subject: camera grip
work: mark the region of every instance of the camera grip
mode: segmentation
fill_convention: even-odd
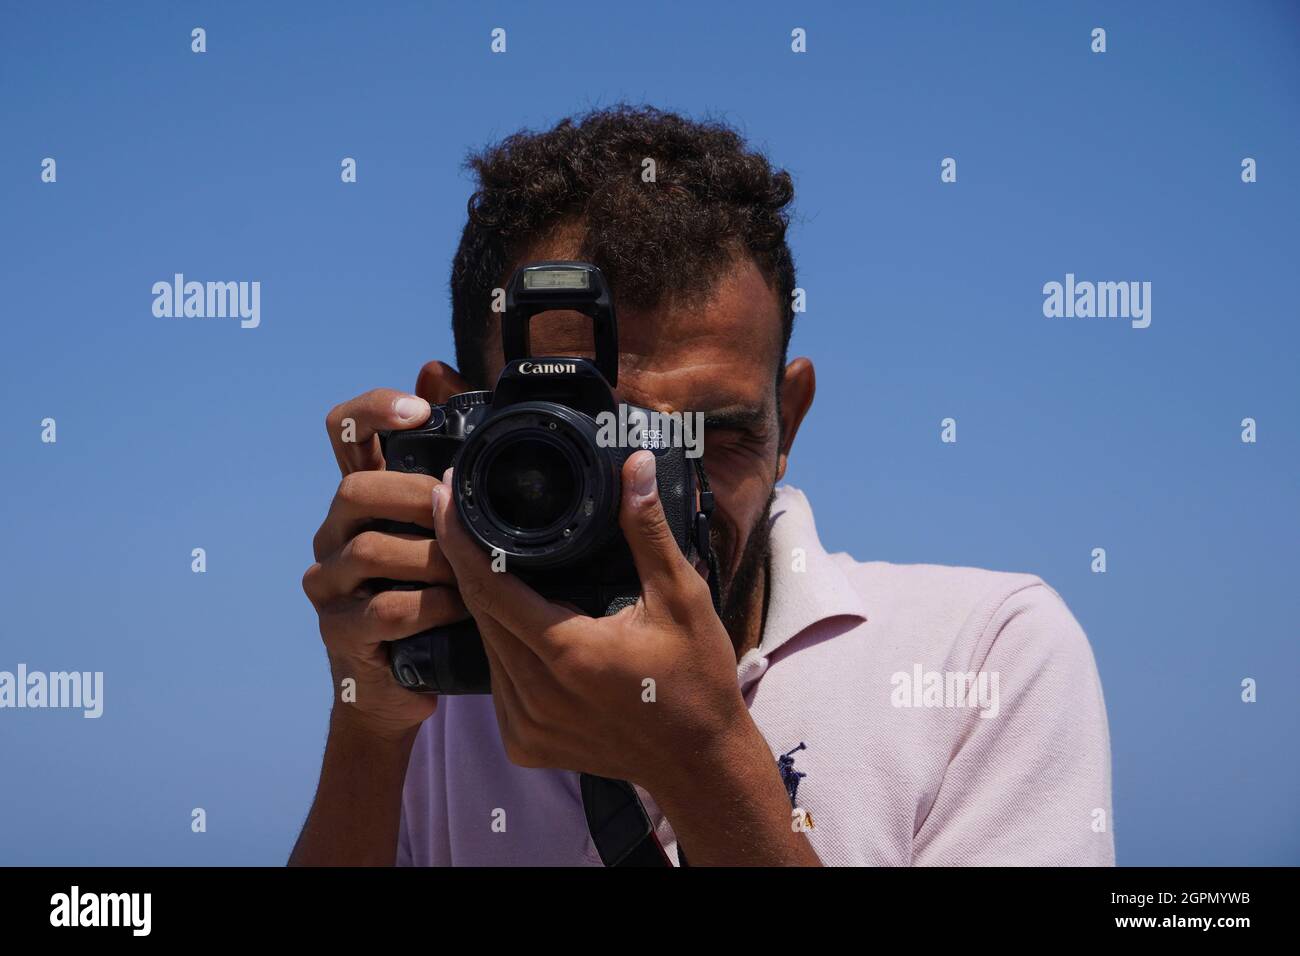
[[[491,692],[489,665],[475,621],[468,618],[455,623],[433,628],[387,644],[391,672],[399,684],[414,692],[444,695],[487,694]],[[384,532],[415,534],[433,537],[432,530],[414,524],[378,519],[371,523],[371,529]],[[373,579],[366,583],[375,590],[422,590],[428,585],[385,579]]]
[[[403,686],[415,692],[445,695],[490,694],[489,665],[475,621],[470,618],[453,624],[430,629],[397,641],[389,642],[388,648],[391,670],[396,680]]]

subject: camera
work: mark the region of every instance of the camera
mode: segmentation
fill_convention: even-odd
[[[646,441],[634,447],[608,440],[610,421],[651,420],[652,410],[620,404],[614,393],[618,372],[617,324],[610,293],[599,268],[584,262],[553,261],[526,264],[515,271],[506,289],[501,331],[505,364],[493,390],[461,393],[432,408],[427,422],[415,428],[382,432],[380,438],[387,469],[441,477],[448,466],[455,468],[451,499],[469,535],[508,570],[550,600],[570,603],[592,617],[607,616],[637,601],[641,588],[630,551],[618,525],[622,465],[642,446],[656,456],[657,485],[669,529],[687,559],[708,559],[708,518],[712,502],[699,458],[689,458],[683,442]],[[488,662],[474,620],[468,620],[389,643],[389,657],[394,678],[411,691],[449,695],[490,693]],[[592,319],[595,358],[529,355],[529,322],[538,314],[556,310],[577,311]],[[433,535],[429,528],[382,520],[376,529]],[[370,583],[377,589],[427,587],[418,583],[379,580]]]

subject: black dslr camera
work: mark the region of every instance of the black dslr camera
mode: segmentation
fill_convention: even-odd
[[[493,391],[463,392],[432,408],[430,419],[420,427],[380,434],[387,469],[441,477],[448,466],[455,467],[452,500],[468,533],[510,571],[550,600],[569,602],[591,616],[607,616],[636,601],[641,589],[631,554],[618,525],[622,465],[637,449],[598,439],[602,423],[649,418],[650,410],[624,406],[622,418],[613,387],[617,384],[618,346],[615,312],[601,271],[588,263],[560,261],[529,264],[515,271],[506,290],[502,329],[505,364]],[[468,620],[389,643],[391,668],[398,682],[413,691],[442,694],[490,693],[488,662],[474,620]],[[702,554],[709,562],[708,518],[713,506],[699,458],[688,459],[683,441],[666,448],[655,441],[646,446],[655,455],[658,490],[670,530],[688,560]],[[529,353],[529,322],[537,313],[572,309],[592,318],[596,360],[561,356],[532,357]],[[380,529],[433,535],[429,528],[386,521],[376,524]],[[422,588],[422,583],[373,581],[377,589]]]

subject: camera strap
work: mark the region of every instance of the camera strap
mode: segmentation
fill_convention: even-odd
[[[708,574],[708,583],[715,612],[720,616],[722,612],[718,563],[711,545],[710,534],[710,523],[714,508],[714,499],[702,461],[702,457],[693,458],[699,489],[699,497],[700,505],[694,518],[695,547],[697,552],[706,559]]]
[[[659,841],[647,813],[631,783],[587,774],[580,774],[580,789],[589,832],[604,865],[608,867],[669,867],[673,865]],[[693,458],[699,494],[699,506],[693,519],[692,540],[696,553],[704,557],[708,570],[708,582],[715,613],[722,614],[718,563],[710,541],[710,522],[714,507],[714,499],[701,458]],[[678,852],[680,864],[687,867],[687,860],[679,843]]]

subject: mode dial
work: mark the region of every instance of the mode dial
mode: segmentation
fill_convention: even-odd
[[[489,390],[461,393],[451,396],[446,404],[459,412],[468,412],[472,407],[489,405],[493,393]]]

